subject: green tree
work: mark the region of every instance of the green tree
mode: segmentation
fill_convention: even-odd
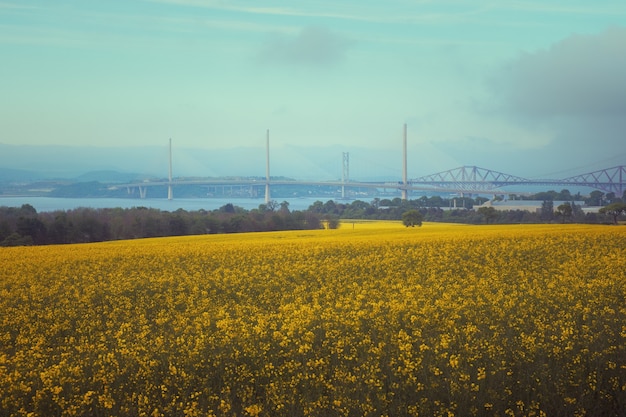
[[[324,209],[323,213],[332,214],[336,214],[338,211],[337,203],[336,203],[332,200],[328,200],[328,201],[324,203]]]
[[[490,206],[488,207],[482,207],[478,208],[477,213],[481,215],[485,218],[485,222],[488,223],[492,222],[494,220],[498,217],[498,214],[495,208]]]
[[[556,198],[556,200],[565,201],[569,201],[573,200],[573,198],[570,191],[566,189],[561,190],[561,191]]]
[[[612,216],[615,224],[618,224],[618,217],[626,212],[626,203],[616,202],[617,203],[612,203],[604,207],[599,210],[600,213]]]
[[[278,202],[274,200],[270,200],[266,205],[268,210],[272,212],[276,210],[279,206]]]
[[[289,207],[290,203],[288,201],[284,201],[280,203],[280,212],[284,214],[289,214],[290,212]]]
[[[557,200],[559,195],[556,191],[552,190],[536,193],[533,199],[538,200],[548,200],[552,201]]]
[[[606,202],[607,201],[609,204],[612,203],[618,202],[618,198],[617,198],[615,193],[614,192],[610,192],[605,195]]]
[[[407,227],[413,227],[418,226],[419,228],[422,224],[423,215],[417,210],[413,209],[407,211],[402,214],[402,220],[403,224]]]
[[[554,215],[554,201],[552,200],[544,200],[542,203],[540,214],[542,220],[547,221],[549,221],[553,219]]]
[[[320,217],[314,213],[306,212],[304,218],[305,216],[305,228],[313,230],[314,229],[323,229]]]
[[[556,215],[562,217],[563,224],[566,220],[566,219],[571,217],[573,213],[573,210],[571,205],[567,203],[566,203],[559,205],[556,209]]]
[[[221,207],[220,207],[219,211],[221,212],[228,213],[235,213],[236,210],[235,209],[234,205],[231,203],[227,203],[227,204]]]
[[[595,190],[590,193],[589,198],[585,200],[586,204],[590,206],[601,206],[604,195],[605,194],[601,191]]]
[[[21,235],[16,232],[14,232],[1,242],[0,241],[0,246],[30,246],[34,244],[32,237],[30,235],[22,237]]]
[[[321,201],[318,200],[313,203],[313,204],[309,206],[308,211],[316,213],[324,213],[324,203]]]
[[[324,220],[328,229],[335,229],[339,228],[340,222],[339,218],[334,215],[328,214],[324,216]]]
[[[20,217],[17,222],[17,233],[21,236],[25,237],[30,236],[35,244],[40,244],[44,243],[46,236],[46,228],[43,222],[36,217]]]

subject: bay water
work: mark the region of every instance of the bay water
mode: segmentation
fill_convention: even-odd
[[[173,212],[179,209],[190,211],[206,210],[210,211],[218,209],[229,203],[247,210],[255,209],[265,202],[263,198],[185,198],[169,200],[163,199],[97,198],[67,198],[16,196],[0,197],[0,206],[11,207],[20,207],[24,204],[30,204],[39,212],[64,211],[79,208],[123,208],[144,207]],[[317,201],[327,202],[330,198],[320,197],[303,197],[299,198],[276,199],[276,203],[289,202],[289,210],[306,210]],[[349,203],[354,200],[340,200]],[[371,198],[364,201],[370,202]]]

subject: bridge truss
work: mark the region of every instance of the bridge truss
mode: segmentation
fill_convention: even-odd
[[[474,166],[464,166],[409,180],[409,185],[426,185],[438,188],[473,193],[484,193],[501,191],[501,188],[508,186],[546,186],[550,185],[562,187],[573,186],[584,186],[604,191],[608,193],[613,192],[620,198],[626,189],[626,166],[618,166],[562,179],[528,179],[487,169]]]
[[[626,166],[617,166],[571,177],[562,180],[569,184],[582,185],[609,192],[614,192],[618,197],[622,197],[626,188]]]
[[[470,192],[485,191],[491,191],[509,185],[527,184],[529,180],[519,177],[495,171],[474,166],[463,166],[457,168],[413,179],[408,182],[412,185],[428,185],[439,188],[448,189],[461,190]]]

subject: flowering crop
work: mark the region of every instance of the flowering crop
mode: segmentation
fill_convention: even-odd
[[[626,228],[572,225],[502,226],[473,226],[426,224],[420,229],[407,229],[399,223],[344,223],[340,229],[151,239],[62,246],[0,248],[0,415],[31,416],[125,415],[144,416],[448,416],[457,415],[542,416],[620,415],[626,407]]]

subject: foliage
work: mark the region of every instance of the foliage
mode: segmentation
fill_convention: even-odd
[[[419,211],[423,221],[473,224],[552,223],[557,217],[561,222],[588,223],[601,223],[616,222],[621,213],[605,209],[597,213],[584,213],[573,199],[581,200],[580,194],[573,196],[567,189],[560,192],[551,191],[535,194],[532,198],[543,198],[543,204],[539,213],[520,210],[498,211],[494,208],[482,206],[475,209],[475,204],[485,203],[485,198],[454,197],[446,200],[440,196],[422,197],[412,200],[374,198],[370,203],[356,199],[351,202],[317,201],[304,211],[290,211],[288,202],[271,201],[249,211],[229,203],[216,210],[190,212],[180,209],[174,212],[138,207],[131,209],[93,209],[85,208],[47,213],[37,213],[33,206],[25,205],[20,208],[0,207],[0,246],[53,244],[62,243],[79,243],[150,237],[242,232],[337,228],[339,219],[402,220],[406,211]],[[592,192],[589,202],[612,201],[611,206],[622,204],[622,200],[613,193],[598,192]],[[554,210],[554,199],[566,201]]]
[[[563,203],[557,207],[555,214],[558,216],[562,217],[563,221],[564,222],[573,215],[573,206],[568,203]]]
[[[402,214],[409,210],[417,210],[423,215],[423,221],[474,224],[484,224],[550,223],[554,220],[553,205],[553,200],[546,200],[541,211],[537,213],[524,210],[497,210],[492,207],[477,207],[473,204],[485,200],[478,197],[474,203],[469,199],[458,199],[456,209],[450,200],[444,200],[440,197],[434,198],[421,197],[414,200],[403,200],[396,198],[392,200],[384,199],[375,199],[369,204],[359,200],[349,203],[335,202],[330,200],[325,203],[318,201],[311,205],[308,210],[316,214],[337,216],[342,219],[402,220]],[[562,217],[572,222],[585,223],[603,223],[607,221],[608,217],[604,215],[599,216],[595,213],[584,213],[581,208],[570,200],[569,205],[572,210],[571,216]],[[561,195],[555,192],[556,197]]]
[[[0,207],[0,246],[33,245],[67,243],[81,243],[151,237],[280,230],[292,230],[315,229],[321,227],[320,218],[313,213],[290,212],[287,204],[283,203],[277,212],[278,204],[261,205],[258,210],[247,211],[230,203],[212,212],[203,210],[190,212],[181,209],[171,212],[141,207],[126,209],[116,208],[104,209],[79,208],[74,210],[39,213],[31,206],[25,205],[20,208]]]
[[[551,200],[543,200],[540,212],[541,220],[546,221],[550,221],[553,219],[554,215],[554,202]]]
[[[402,214],[402,223],[407,227],[413,227],[418,226],[418,227],[422,226],[422,220],[423,218],[421,213],[417,210],[409,210]]]
[[[485,222],[487,223],[491,223],[495,219],[498,217],[498,214],[494,207],[481,207],[477,209],[477,213],[481,215],[485,218]]]
[[[615,202],[608,205],[600,209],[600,213],[610,215],[613,219],[615,224],[618,224],[618,219],[622,214],[626,213],[626,203],[619,202]]]
[[[626,407],[626,304],[626,228],[573,225],[497,226],[478,227],[426,223],[416,235],[399,223],[356,223],[341,229],[148,239],[91,244],[0,249],[0,415],[15,416],[135,415],[140,416],[395,416],[437,415],[528,416],[620,415]]]

